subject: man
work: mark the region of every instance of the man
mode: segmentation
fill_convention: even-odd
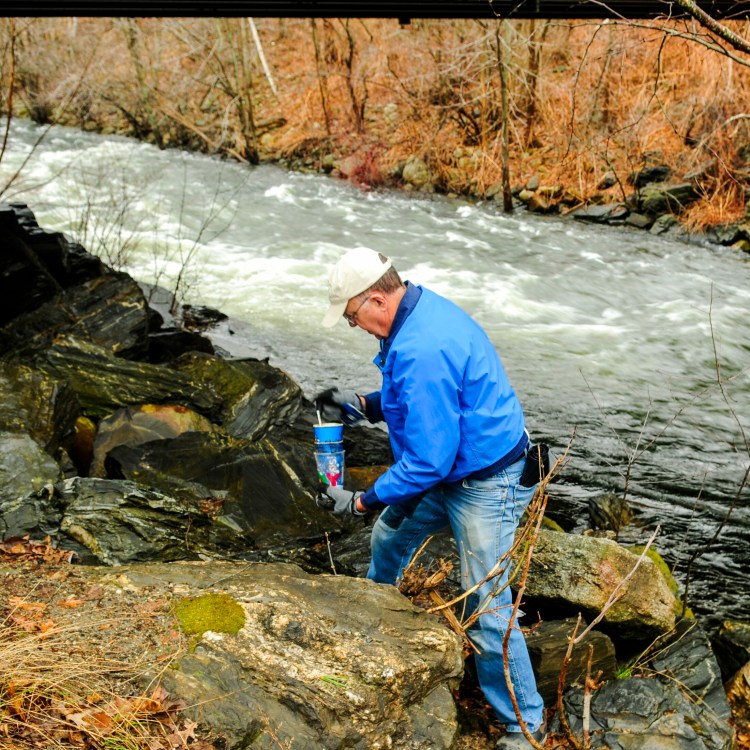
[[[329,307],[322,324],[328,328],[341,318],[378,338],[381,347],[374,361],[382,373],[381,390],[364,396],[333,388],[318,395],[316,405],[328,418],[351,424],[362,418],[387,424],[395,462],[367,491],[354,493],[340,487],[328,487],[318,502],[336,514],[356,516],[383,509],[372,530],[369,579],[396,585],[409,561],[427,537],[450,526],[461,558],[462,584],[468,590],[483,579],[512,545],[518,521],[534,494],[536,479],[527,488],[520,485],[529,443],[522,408],[511,387],[495,349],[480,326],[455,304],[427,289],[402,281],[390,259],[365,247],[349,250],[334,266],[329,276]],[[502,643],[512,608],[510,587],[495,595],[503,577],[483,583],[473,598],[485,612],[469,634],[476,648],[475,662],[479,682],[487,700],[508,732],[497,743],[497,749],[530,748],[518,722],[505,679]],[[508,655],[515,697],[522,717],[535,740],[544,742],[543,702],[537,690],[523,634],[514,626],[509,640]]]

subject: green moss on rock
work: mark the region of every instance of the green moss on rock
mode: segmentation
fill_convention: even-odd
[[[668,565],[661,555],[651,546],[645,555],[652,560],[667,582],[669,588],[676,600],[675,611],[678,618],[682,615],[683,605],[679,595],[679,587]],[[640,556],[643,552],[645,545],[634,545],[626,548],[632,553]],[[696,619],[690,608],[686,606],[685,611],[685,618]]]
[[[199,638],[207,631],[225,633],[234,635],[245,625],[245,612],[241,605],[226,593],[209,593],[193,598],[186,598],[176,602],[173,606],[173,611],[183,632],[187,635],[193,635]]]

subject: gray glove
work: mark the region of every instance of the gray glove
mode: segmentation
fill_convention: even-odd
[[[326,390],[317,395],[315,399],[315,408],[327,421],[340,422],[350,426],[367,418],[362,411],[360,397],[353,391],[339,389],[335,387]]]
[[[318,506],[332,513],[337,516],[362,516],[366,514],[356,510],[356,498],[363,494],[361,491],[353,492],[346,490],[342,487],[334,486],[327,486],[324,492],[319,493],[316,500]]]

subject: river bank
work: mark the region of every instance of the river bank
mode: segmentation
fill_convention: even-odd
[[[13,112],[41,124],[56,123],[105,134],[125,134],[159,146],[214,154],[251,164],[266,161],[338,172],[359,186],[425,190],[510,203],[509,190],[539,211],[568,211],[574,207],[626,205],[633,225],[676,214],[691,234],[713,227],[720,242],[730,245],[747,242],[744,224],[748,169],[747,68],[706,49],[700,36],[667,19],[641,24],[623,22],[419,20],[400,25],[395,19],[49,19],[6,20],[0,28],[13,79],[5,82]],[[661,196],[653,200],[645,194],[646,185],[660,184]],[[632,192],[638,191],[637,205],[630,205]]]

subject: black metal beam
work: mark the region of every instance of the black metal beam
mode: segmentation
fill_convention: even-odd
[[[661,17],[684,17],[684,13],[677,4],[668,0],[614,0],[608,3],[595,0],[461,0],[410,0],[406,2],[363,2],[354,0],[184,0],[41,0],[4,0],[2,15],[6,17],[239,17],[308,18],[391,18],[403,21],[425,18],[516,18],[591,19],[607,18],[650,19]],[[750,18],[750,0],[699,0],[700,7],[717,19]]]

